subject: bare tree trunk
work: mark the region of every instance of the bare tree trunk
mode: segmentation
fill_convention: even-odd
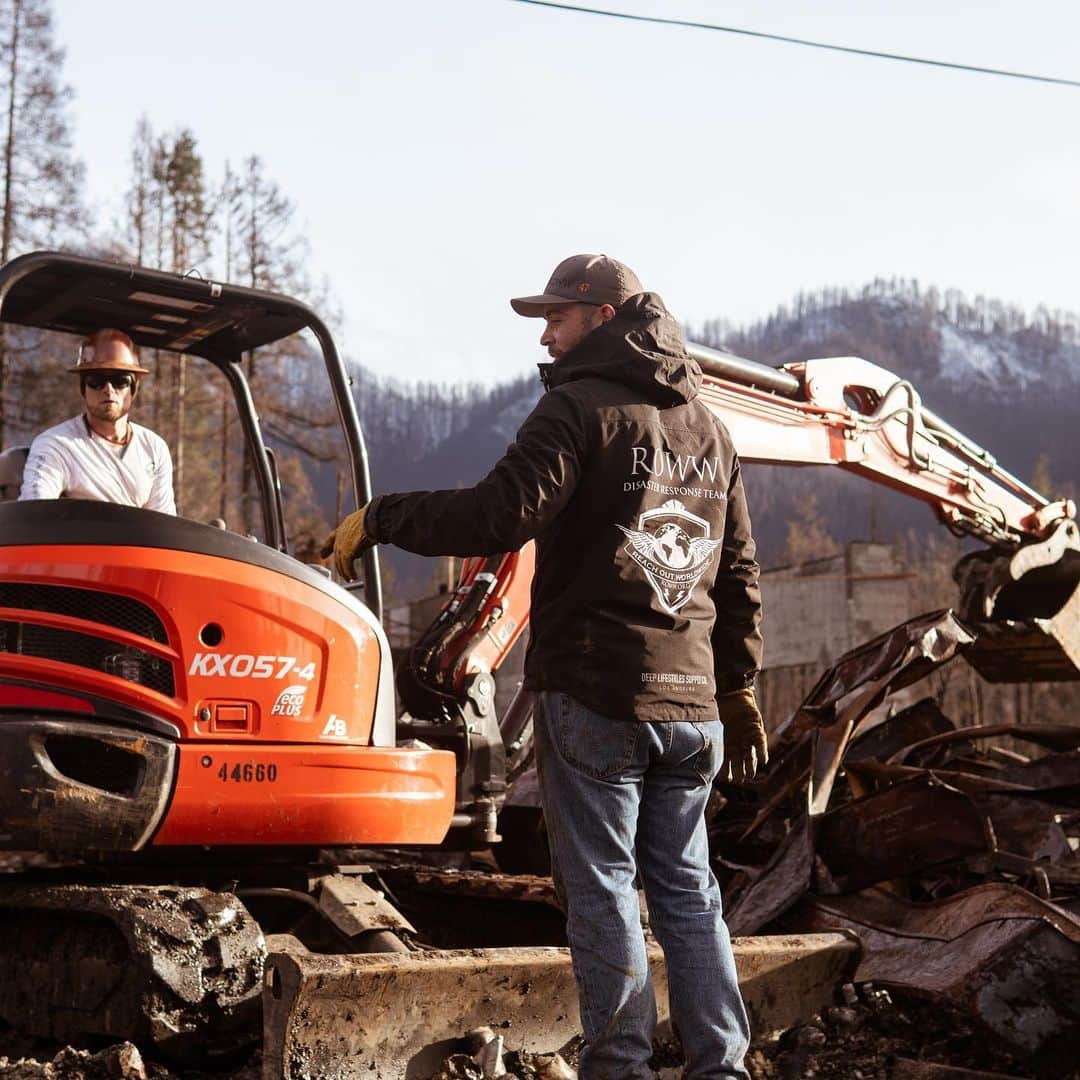
[[[12,29],[10,41],[9,96],[7,115],[7,128],[4,155],[4,198],[2,232],[0,239],[0,265],[6,264],[10,256],[13,233],[13,211],[12,200],[15,130],[16,97],[22,0],[13,0],[12,13]],[[7,393],[10,374],[10,356],[6,324],[0,326],[0,448],[5,444]]]
[[[177,358],[174,365],[174,416],[175,434],[174,489],[178,514],[182,512],[182,506],[184,493],[185,431],[186,357],[182,352]],[[186,261],[185,238],[182,234],[182,222],[174,193],[172,239],[172,254],[173,272],[183,274],[183,265]]]
[[[258,287],[258,257],[260,236],[257,191],[257,177],[252,174],[249,185],[250,203],[250,216],[248,233],[246,240],[248,251],[249,275],[249,286],[254,289]],[[249,532],[253,531],[253,481],[254,463],[252,457],[252,451],[245,438],[242,471],[242,513],[245,530]],[[248,382],[253,395],[255,390],[256,361],[255,350],[248,352]]]
[[[4,190],[3,229],[0,245],[0,263],[5,263],[9,260],[13,231],[13,219],[12,196],[14,154],[16,97],[19,51],[19,38],[22,4],[21,0],[14,0],[12,12],[12,31],[9,45],[10,53],[9,76],[9,97],[7,115],[7,128],[4,158],[5,167]]]
[[[251,533],[254,529],[254,510],[253,506],[254,498],[254,464],[251,448],[245,436],[243,446],[241,496],[241,514],[245,532]],[[250,388],[254,391],[255,359],[254,350],[248,353],[248,379]]]
[[[154,391],[151,402],[152,406],[151,416],[153,429],[167,439],[167,434],[161,431],[161,399],[162,395],[161,374],[161,351],[155,348],[153,369],[154,383]],[[156,259],[155,268],[163,269],[165,242],[165,196],[162,183],[159,179],[156,195],[158,202],[158,220],[156,232]]]
[[[219,515],[223,520],[227,520],[226,515],[228,491],[228,436],[230,409],[229,395],[230,389],[227,381],[223,383],[222,392],[221,438],[220,445],[220,476]],[[225,244],[225,282],[231,282],[233,273],[233,184],[230,164],[226,160],[223,187],[223,200],[225,220],[224,240]]]

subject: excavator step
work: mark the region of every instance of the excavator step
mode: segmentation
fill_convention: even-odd
[[[531,947],[358,955],[315,955],[283,935],[270,939],[264,991],[263,1080],[415,1080],[432,1075],[468,1032],[486,1025],[502,1035],[508,1048],[533,1053],[550,1053],[565,1048],[580,1031],[576,989],[567,948]],[[838,985],[851,977],[861,949],[852,935],[825,933],[737,939],[733,942],[740,983],[756,1040],[805,1021],[831,1001]],[[667,979],[661,949],[650,945],[649,956],[661,1022],[667,1021]]]

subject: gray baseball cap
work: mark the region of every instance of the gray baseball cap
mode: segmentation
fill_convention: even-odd
[[[634,271],[622,263],[603,254],[580,254],[564,259],[554,270],[542,294],[511,299],[510,304],[515,312],[526,317],[542,317],[546,306],[569,303],[585,303],[599,306],[607,303],[616,308],[631,297],[645,291]]]

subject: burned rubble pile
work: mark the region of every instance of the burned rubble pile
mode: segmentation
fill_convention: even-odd
[[[746,1062],[752,1080],[990,1080],[1032,1077],[1031,1068],[1021,1055],[987,1038],[969,1014],[941,1002],[884,990],[867,983],[857,988],[847,983],[842,989],[841,1004],[825,1008],[814,1021],[784,1033],[776,1042],[753,1048]],[[1047,1073],[1057,1080],[1078,1080],[1080,1068],[1062,1062]]]
[[[733,935],[842,930],[858,935],[863,953],[854,981],[961,1011],[993,1043],[1041,1076],[1064,1076],[1080,1041],[1080,857],[1080,724],[989,724],[958,728],[929,696],[892,710],[888,698],[964,654],[973,637],[949,610],[915,618],[847,654],[822,676],[799,709],[771,736],[772,756],[765,774],[749,788],[719,787],[709,829]]]
[[[110,1046],[96,1052],[66,1046],[53,1053],[39,1049],[0,1055],[0,1076],[7,1080],[174,1080],[167,1069],[145,1060],[137,1047],[130,1042]],[[245,1079],[237,1075],[236,1080],[256,1080],[253,1074]]]

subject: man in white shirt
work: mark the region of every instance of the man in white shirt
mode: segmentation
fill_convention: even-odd
[[[128,416],[139,387],[139,378],[149,370],[139,365],[131,338],[117,329],[101,329],[81,344],[77,366],[69,369],[80,376],[80,391],[86,406],[84,413],[49,429],[33,439],[24,470],[20,500],[67,498],[98,500],[175,514],[171,457],[166,442],[155,433],[132,422]]]

